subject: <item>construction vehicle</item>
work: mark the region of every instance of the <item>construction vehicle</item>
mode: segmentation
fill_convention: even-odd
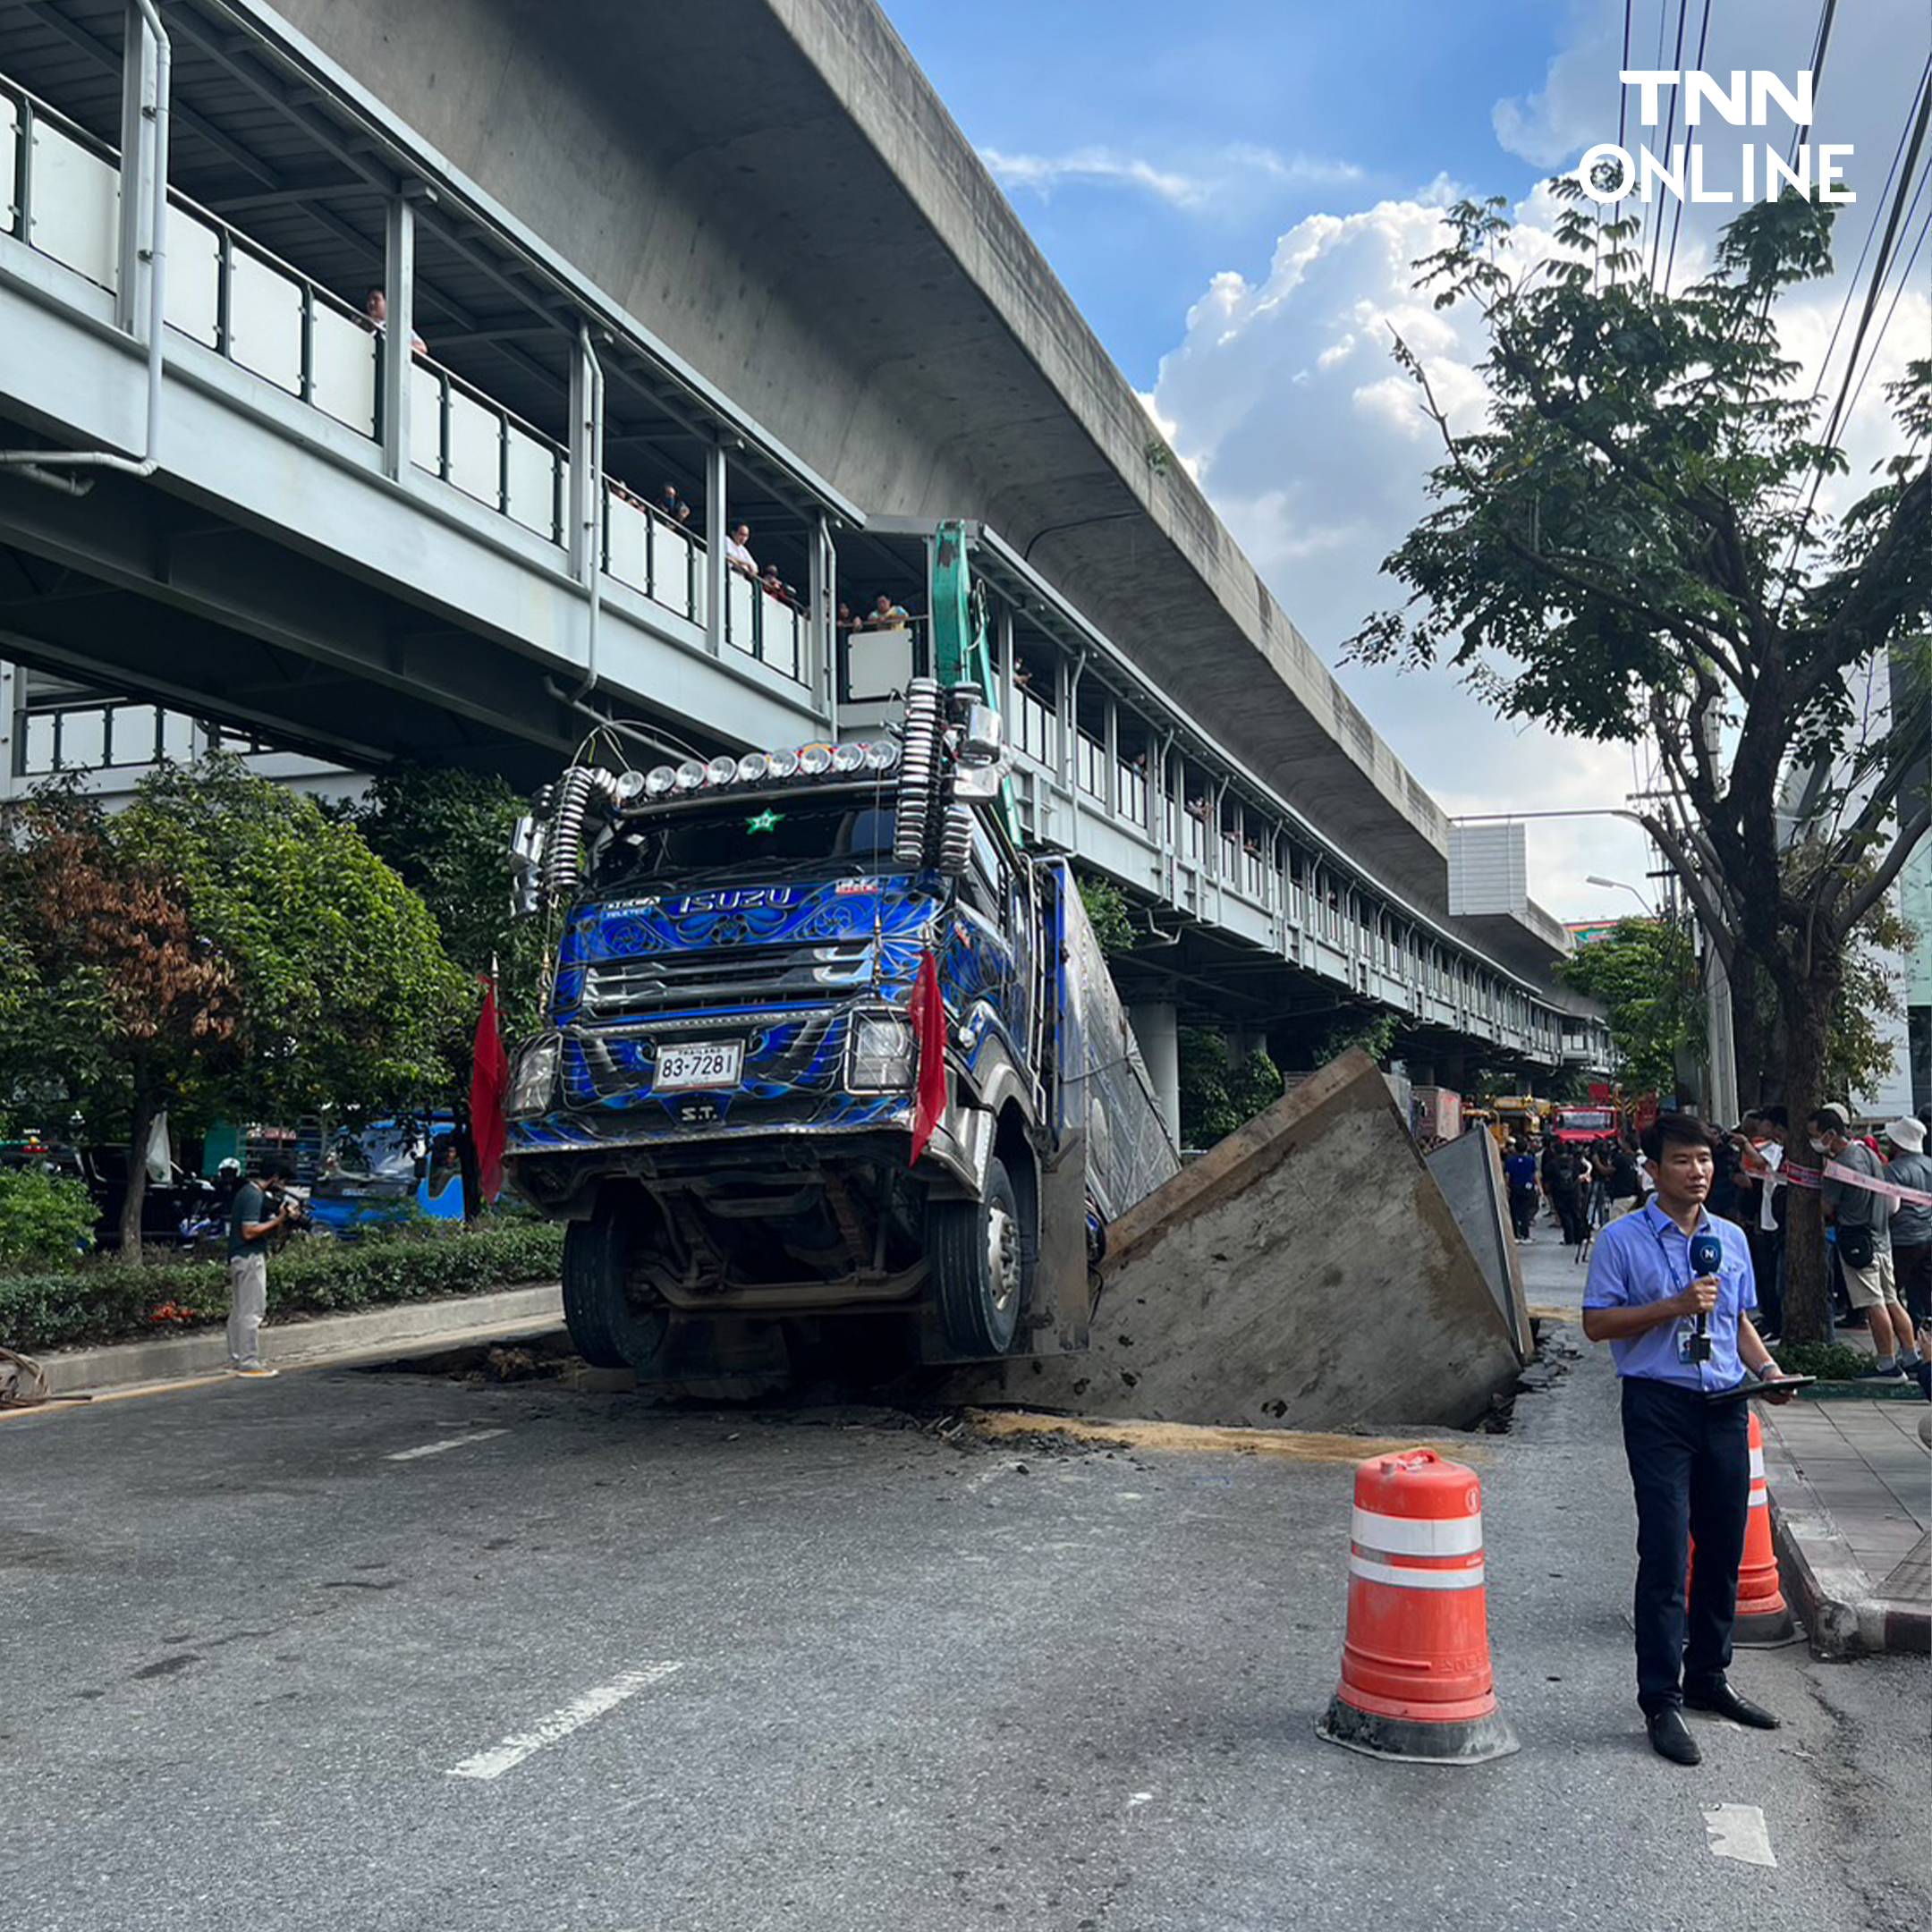
[[[548,1024],[515,1050],[507,1092],[506,1176],[525,1199],[568,1224],[563,1274],[565,1318],[577,1349],[590,1361],[669,1382],[767,1376],[852,1360],[885,1339],[889,1359],[943,1362],[1082,1348],[1090,1311],[1089,1260],[1105,1223],[1177,1171],[1178,1161],[1068,864],[1023,849],[1012,806],[983,622],[967,579],[965,531],[948,523],[928,543],[932,616],[924,640],[906,631],[894,717],[863,739],[687,759],[641,772],[579,759],[535,798],[512,850],[521,906],[561,916],[548,989]],[[869,678],[891,644],[866,638]]]

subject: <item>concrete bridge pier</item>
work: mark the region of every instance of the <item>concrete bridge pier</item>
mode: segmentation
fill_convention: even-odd
[[[1177,1009],[1174,1002],[1155,1000],[1138,1003],[1130,1009],[1130,1021],[1153,1086],[1161,1115],[1176,1147],[1181,1146]]]

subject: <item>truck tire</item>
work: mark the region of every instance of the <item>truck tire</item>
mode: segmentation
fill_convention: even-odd
[[[591,1366],[612,1368],[630,1367],[641,1375],[652,1374],[662,1356],[668,1330],[668,1316],[664,1310],[646,1311],[634,1309],[626,1293],[641,1233],[639,1216],[621,1209],[602,1208],[589,1222],[573,1223],[567,1229],[562,1270],[564,1312],[573,1346]]]
[[[928,1206],[928,1257],[934,1275],[941,1328],[948,1346],[965,1357],[981,1358],[1003,1355],[1011,1350],[1030,1286],[1028,1257],[1038,1250],[1021,1224],[1015,1189],[1002,1159],[991,1157],[981,1200],[934,1202]]]

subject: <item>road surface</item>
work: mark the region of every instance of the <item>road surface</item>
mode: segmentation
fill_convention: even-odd
[[[1789,1719],[1773,1737],[1701,1722],[1706,1763],[1687,1773],[1648,1753],[1633,1707],[1628,1620],[1633,1529],[1606,1363],[1590,1350],[1518,1406],[1513,1433],[1466,1440],[1482,1483],[1496,1684],[1521,1752],[1470,1770],[1382,1764],[1316,1739],[1340,1662],[1351,1471],[1346,1462],[956,1439],[885,1411],[656,1409],[637,1398],[343,1368],[223,1384],[0,1421],[0,1617],[8,1664],[0,1737],[0,1920],[42,1932],[304,1928],[407,1932],[494,1928],[1143,1932],[1443,1928],[1911,1928],[1932,1922],[1923,1823],[1931,1761],[1924,1663],[1816,1664],[1801,1647],[1741,1656],[1734,1680]],[[1546,1233],[1531,1250],[1533,1301],[1575,1303],[1577,1276]],[[1760,1843],[1775,1867],[1718,1854]]]

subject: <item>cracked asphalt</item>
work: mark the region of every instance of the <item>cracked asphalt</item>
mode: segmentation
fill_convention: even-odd
[[[1607,1361],[1572,1332],[1544,1390],[1520,1398],[1512,1434],[1467,1439],[1484,1493],[1492,1654],[1519,1755],[1468,1770],[1381,1763],[1319,1742],[1313,1727],[1335,1687],[1343,1633],[1351,1469],[1332,1462],[952,1438],[882,1411],[665,1410],[630,1397],[339,1368],[208,1386],[0,1421],[0,1615],[8,1667],[0,1719],[0,1853],[6,1923],[39,1928],[1066,1928],[1066,1932],[1321,1928],[1758,1928],[1771,1922],[1919,1932],[1932,1918],[1923,1818],[1932,1755],[1923,1660],[1819,1665],[1800,1646],[1741,1655],[1734,1680],[1788,1719],[1771,1737],[1705,1723],[1701,1768],[1670,1767],[1644,1748],[1633,1701],[1628,1616],[1633,1529]],[[1775,1868],[1715,1856],[1702,1812],[1724,1803],[1760,1809]],[[1531,1301],[1575,1303],[1565,1258],[1531,1248]]]

